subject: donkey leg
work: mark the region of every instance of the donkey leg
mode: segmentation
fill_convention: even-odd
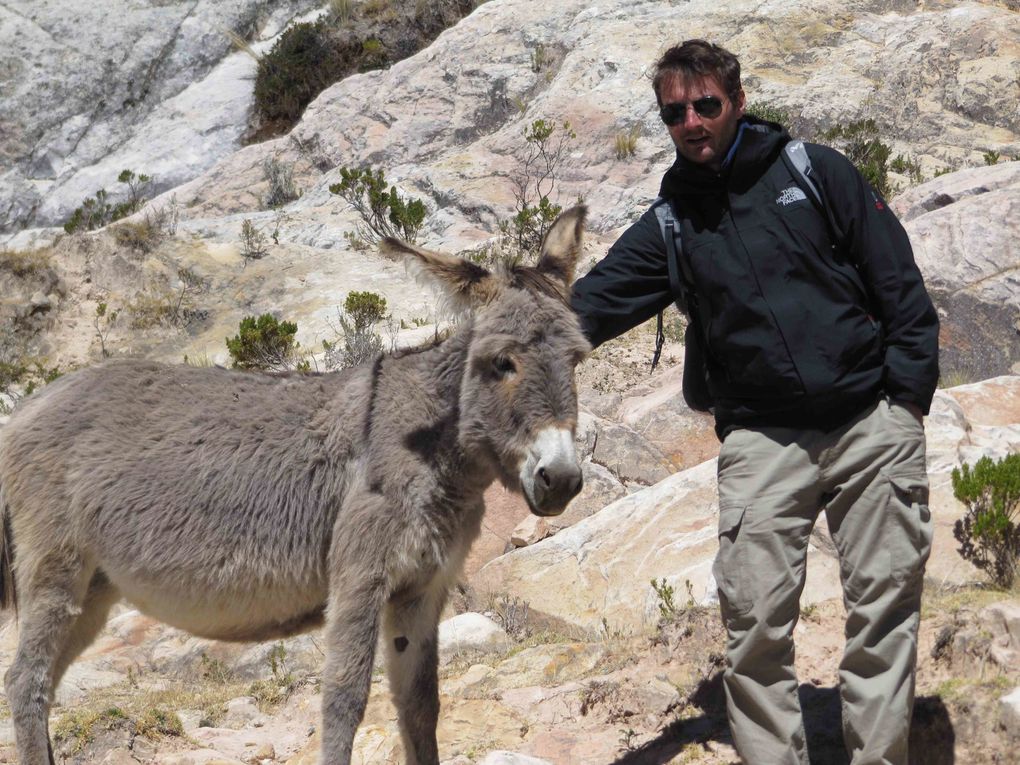
[[[393,697],[397,710],[407,765],[438,765],[439,761],[436,733],[439,713],[438,668],[438,620],[447,596],[446,587],[433,583],[429,589],[412,597],[395,596],[388,604],[385,611],[384,630],[387,652],[388,675]]]
[[[53,765],[48,733],[48,718],[52,695],[54,667],[65,643],[66,635],[79,613],[91,572],[85,572],[77,556],[54,556],[41,562],[34,571],[28,571],[20,578],[28,583],[22,590],[18,645],[14,659],[5,677],[6,692],[11,710],[17,750],[21,765]]]
[[[378,631],[379,614],[384,596],[383,579],[365,571],[350,571],[351,576],[334,577],[331,582],[331,592],[326,621],[326,660],[322,683],[322,734],[321,765],[350,765],[355,732],[363,717],[369,693]]]
[[[97,572],[91,579],[79,616],[75,619],[65,638],[58,657],[53,668],[51,689],[54,694],[68,667],[95,639],[105,624],[111,607],[120,598],[120,593],[106,578],[104,574]]]

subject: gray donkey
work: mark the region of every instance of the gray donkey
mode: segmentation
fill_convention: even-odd
[[[547,235],[538,265],[495,273],[463,260],[386,239],[383,250],[408,257],[444,286],[455,307],[470,311],[453,336],[429,348],[384,355],[363,366],[326,375],[267,375],[132,360],[110,362],[60,378],[24,403],[0,434],[1,606],[17,606],[21,639],[5,680],[20,764],[52,764],[47,720],[54,690],[70,663],[94,640],[115,600],[125,598],[146,614],[202,637],[238,641],[275,639],[325,624],[326,659],[322,677],[322,763],[347,765],[367,701],[378,631],[385,630],[390,680],[408,764],[438,765],[437,622],[448,591],[481,527],[483,490],[496,479],[522,492],[534,514],[558,515],[581,488],[581,474],[573,442],[577,411],[574,366],[591,350],[567,301],[586,211],[580,206],[561,215]]]

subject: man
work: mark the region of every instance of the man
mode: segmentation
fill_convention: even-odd
[[[782,127],[746,115],[738,59],[719,46],[693,39],[667,51],[656,65],[653,83],[660,112],[678,153],[663,179],[659,196],[671,205],[683,244],[677,254],[683,290],[672,291],[664,230],[653,205],[611,248],[606,258],[574,286],[573,304],[591,341],[597,345],[652,317],[676,299],[683,301],[692,326],[686,344],[704,356],[707,389],[722,444],[718,465],[720,503],[719,550],[714,569],[728,641],[724,682],[734,745],[748,764],[808,763],[794,667],[793,630],[798,620],[809,533],[823,508],[839,555],[847,616],[845,653],[839,670],[845,742],[853,764],[905,765],[913,695],[922,575],[931,544],[923,423],[936,386],[938,320],[915,264],[906,233],[886,205],[843,155],[826,147],[807,144],[812,176],[824,194],[824,204],[814,204],[782,155],[790,137]]]

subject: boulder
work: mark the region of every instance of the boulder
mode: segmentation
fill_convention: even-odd
[[[440,652],[446,659],[463,652],[491,652],[505,650],[509,645],[509,639],[505,630],[492,620],[479,613],[467,612],[441,622],[439,626],[439,640]]]
[[[999,702],[999,718],[1002,725],[1013,739],[1020,740],[1020,687],[1018,687],[1002,697]]]

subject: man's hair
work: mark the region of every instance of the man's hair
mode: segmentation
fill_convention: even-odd
[[[656,63],[652,82],[658,104],[662,106],[661,95],[661,88],[664,81],[675,76],[684,78],[697,77],[716,77],[731,100],[735,102],[741,90],[740,73],[740,64],[736,56],[720,46],[698,39],[691,39],[669,48]]]

